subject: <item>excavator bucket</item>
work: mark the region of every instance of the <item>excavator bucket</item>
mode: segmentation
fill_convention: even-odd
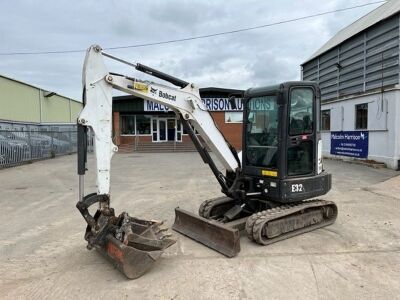
[[[116,267],[129,279],[135,279],[141,276],[153,266],[157,259],[159,259],[164,250],[175,243],[176,241],[167,233],[168,229],[162,227],[162,222],[138,219],[130,216],[125,212],[116,217],[113,209],[106,206],[100,209],[92,217],[87,209],[95,203],[99,202],[102,204],[109,203],[109,198],[103,195],[89,194],[76,204],[88,225],[86,229],[85,239],[88,243],[87,248],[90,249],[95,248],[107,258],[111,260]]]
[[[163,251],[144,251],[131,247],[125,245],[110,235],[107,235],[107,242],[105,246],[98,249],[99,252],[112,261],[112,262],[127,278],[131,279],[135,279],[141,276],[148,270],[152,267],[155,262],[161,255]]]
[[[115,266],[129,279],[135,279],[141,276],[153,266],[157,259],[159,259],[164,249],[177,242],[169,237],[170,235],[163,232],[167,230],[160,227],[161,223],[154,221],[142,220],[130,217],[127,213],[122,213],[118,218],[120,220],[115,226],[108,226],[107,233],[103,240],[99,240],[94,246],[99,252],[112,261]],[[88,226],[85,237],[89,242],[91,239],[92,229]],[[98,221],[104,218],[99,212],[100,217],[96,218]]]
[[[175,208],[175,221],[172,228],[176,231],[193,239],[223,254],[228,257],[234,257],[240,250],[240,233],[238,229],[213,220],[206,219],[179,208]]]
[[[111,261],[126,277],[130,279],[134,279],[138,278],[148,271],[153,266],[156,261],[160,257],[163,252],[163,249],[157,250],[154,249],[150,250],[143,250],[137,247],[138,246],[126,245],[115,238],[111,235],[106,236],[107,243],[102,247],[98,248],[98,251]],[[171,244],[175,243],[174,240]]]
[[[126,212],[122,213],[117,219],[116,226],[112,225],[113,220],[99,212],[95,214],[98,224],[102,224],[106,218],[108,223],[104,228],[107,233],[104,238],[96,240],[93,246],[102,254],[107,258],[129,279],[135,279],[141,276],[149,270],[160,257],[164,250],[176,242],[174,239],[169,238],[170,234],[165,234],[166,229],[160,228],[161,222],[144,220],[130,217]],[[93,242],[93,230],[89,225],[86,232],[85,238],[89,243]]]

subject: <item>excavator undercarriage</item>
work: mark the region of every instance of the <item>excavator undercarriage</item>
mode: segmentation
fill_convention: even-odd
[[[175,222],[172,228],[176,231],[181,233],[223,254],[228,257],[234,257],[240,250],[240,232],[243,231],[247,233],[247,237],[252,241],[261,245],[267,245],[329,225],[335,222],[337,215],[337,207],[334,202],[316,199],[282,205],[271,202],[267,203],[263,202],[258,205],[259,208],[264,207],[264,209],[254,212],[244,210],[236,219],[227,221],[224,214],[235,205],[235,201],[231,198],[227,197],[221,197],[213,199],[207,200],[202,203],[199,209],[199,216],[178,208],[175,211]],[[259,199],[252,199],[248,202],[261,202]]]

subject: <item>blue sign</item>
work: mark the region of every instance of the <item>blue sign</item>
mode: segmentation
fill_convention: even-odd
[[[331,145],[330,154],[337,155],[346,156],[360,158],[368,158],[368,147],[369,141],[368,143],[369,138],[368,131],[341,131],[339,132],[331,132]]]
[[[144,103],[144,111],[163,111],[167,112],[170,111],[169,107],[168,107],[164,105],[160,104],[147,100],[145,100]]]

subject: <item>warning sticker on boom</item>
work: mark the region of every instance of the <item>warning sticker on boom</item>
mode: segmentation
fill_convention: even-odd
[[[139,90],[144,92],[148,92],[148,85],[140,82],[134,82],[134,89]]]

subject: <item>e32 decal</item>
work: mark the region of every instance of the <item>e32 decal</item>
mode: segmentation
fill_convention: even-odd
[[[302,184],[293,184],[292,183],[291,188],[292,193],[300,192],[304,192],[304,188]]]

